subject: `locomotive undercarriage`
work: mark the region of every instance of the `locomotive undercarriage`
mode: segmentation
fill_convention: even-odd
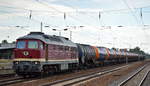
[[[56,64],[55,64],[48,62],[44,62],[30,61],[14,61],[14,63],[13,67],[16,73],[17,74],[22,76],[26,76],[39,75],[43,75],[52,74],[56,72],[61,72],[65,70],[72,70],[70,71],[77,69],[78,65],[77,63],[64,63],[66,64],[62,63],[57,63],[56,61]]]
[[[40,73],[42,69],[41,65],[39,61],[14,61],[13,65],[14,63],[13,67],[16,73],[16,74],[24,76],[29,75],[30,76],[35,75]]]

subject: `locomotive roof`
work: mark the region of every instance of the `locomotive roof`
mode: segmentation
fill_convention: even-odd
[[[19,39],[35,39],[40,40],[48,44],[52,44],[61,45],[68,46],[77,47],[76,44],[71,41],[67,38],[59,36],[51,35],[47,35],[43,33],[39,32],[31,32],[31,33],[22,37],[18,38]]]

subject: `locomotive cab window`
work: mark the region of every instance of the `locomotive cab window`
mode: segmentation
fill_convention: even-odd
[[[41,42],[39,42],[39,45],[40,49],[44,49],[43,43]]]
[[[26,42],[24,41],[18,41],[17,44],[17,48],[21,49],[25,48]]]
[[[28,44],[28,48],[35,49],[39,48],[38,47],[38,42],[36,41],[29,41]]]

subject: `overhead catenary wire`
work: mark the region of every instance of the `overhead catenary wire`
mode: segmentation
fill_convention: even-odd
[[[38,1],[38,3],[48,6],[50,8],[51,8],[56,11],[61,13],[65,13],[64,12],[57,9],[51,6],[47,3],[45,3]],[[75,16],[67,15],[76,21],[79,21],[77,22],[83,23],[83,22],[80,21],[80,19],[73,17]],[[84,24],[92,25],[90,24],[92,23],[86,22],[84,21]]]
[[[64,11],[59,10],[54,7],[49,5],[47,2],[45,4],[42,0],[42,2],[40,1],[36,1],[39,3],[52,9],[60,13],[63,13],[64,15]],[[82,23],[81,20],[73,16],[69,15],[67,16],[75,20],[76,21],[81,23],[82,25],[83,21]],[[84,21],[84,25],[85,24],[91,25],[91,23]],[[65,13],[67,13],[66,11]]]
[[[66,3],[64,4],[66,4],[73,9],[77,10],[75,11],[76,15],[78,13],[80,13],[80,10],[79,10],[75,7],[71,5],[69,5],[71,4],[65,1],[62,1]],[[88,18],[90,18],[94,21],[96,21],[96,19],[94,19],[95,16],[88,15]],[[84,13],[88,14],[92,12],[90,12],[89,13],[87,9]],[[101,16],[100,12],[99,10],[99,21]],[[94,14],[96,13],[97,14],[97,10]],[[81,13],[82,12],[83,12],[82,10]],[[97,19],[97,15],[96,16]],[[92,14],[93,14],[94,13],[92,13]],[[84,14],[84,16],[85,16],[85,15]]]
[[[52,13],[55,12],[55,10],[54,11],[50,11],[50,10],[49,11],[47,10],[47,11],[43,11],[43,10],[33,10],[34,9],[16,8],[16,7],[10,7],[10,6],[2,6],[2,7],[7,7],[12,9],[20,9],[20,10],[22,9],[22,10],[25,10],[23,11],[24,12],[24,11],[32,11],[32,12],[42,12],[42,13],[45,13],[45,12]],[[130,9],[119,9],[119,10],[103,10],[103,11],[101,11],[101,14],[103,14],[103,13],[109,13],[109,12],[121,12],[121,11],[125,11]],[[92,13],[93,14],[93,13],[97,13],[97,11],[92,11],[92,12],[89,11],[75,11],[77,12],[80,13],[80,12],[84,12],[84,13]],[[141,8],[145,8],[150,6],[141,7],[141,8],[135,8],[135,9],[141,9]],[[67,14],[71,13],[71,11],[68,12],[65,12]],[[94,16],[91,16],[91,18]],[[15,12],[16,14],[17,12]],[[9,12],[8,13],[9,14]],[[0,6],[1,7],[1,6]],[[20,12],[19,12],[20,13]]]
[[[144,35],[145,33],[145,38],[147,38],[148,40],[148,35],[146,31],[145,30],[145,25],[143,19],[143,12],[142,8],[138,8],[140,9],[140,19],[142,24]],[[128,3],[124,0],[123,0],[126,5],[127,5],[129,9],[131,9],[133,15],[136,19],[137,20],[138,20],[136,15],[135,15],[130,7],[129,7]],[[134,7],[134,9],[135,9],[135,8]]]
[[[34,10],[34,9],[27,9],[28,8],[14,7],[14,6],[0,5],[0,7],[2,7],[2,8],[14,9],[14,10],[29,11],[32,10],[33,12],[55,12],[55,11],[50,11],[50,10],[39,10],[39,9]],[[101,13],[121,12],[121,11],[128,11],[129,9],[117,9],[117,10],[115,9],[115,10],[101,10]],[[80,13],[80,12],[84,12],[84,13],[92,13],[93,14],[94,13],[100,12],[97,9],[96,11],[89,11],[87,10],[85,11],[83,10],[82,11],[77,9],[77,8],[76,11],[67,11],[67,13],[72,13],[72,12]],[[150,6],[137,7],[133,9],[141,9],[141,8],[144,9],[144,8],[149,8]],[[150,11],[145,11],[145,12],[150,12]],[[73,8],[73,7],[72,7]],[[75,8],[74,8],[75,9]],[[143,11],[144,12],[144,11]]]
[[[32,15],[30,13],[29,17],[27,16],[28,17],[18,15],[16,14],[12,14],[15,15],[18,17],[22,17],[21,18],[35,22],[41,24],[41,21],[37,20],[33,18],[31,18]],[[43,24],[48,25],[52,27],[53,27],[53,26],[43,21],[42,22]],[[13,27],[19,27],[23,28],[25,26],[19,25],[20,26],[17,25]],[[10,27],[9,25],[8,27]],[[3,27],[3,26],[2,25],[2,27]],[[5,27],[6,27],[6,26],[5,25]],[[11,25],[11,27],[12,27],[12,26]]]
[[[137,17],[133,11],[128,4],[126,0],[122,0],[124,3],[128,8],[131,12],[133,17],[135,18],[135,20],[137,23],[138,25],[138,21],[139,22]]]
[[[76,10],[76,13],[80,13],[80,10],[79,10],[75,7],[71,5],[65,1],[65,4],[69,5],[71,8]],[[94,16],[88,15],[88,17],[95,21],[96,20],[92,17]],[[91,13],[90,11],[89,13],[87,9],[84,13],[88,13],[87,14]],[[94,14],[96,13],[97,15],[97,10]],[[82,10],[81,12],[83,12]],[[64,1],[63,0],[63,2],[64,2]],[[93,14],[93,13],[92,12],[92,14]],[[99,19],[100,19],[100,18],[99,17]]]
[[[40,24],[41,23],[41,21],[32,18],[33,15],[32,13],[33,13],[33,11],[35,12],[42,12],[43,11],[43,12],[51,12],[51,11],[43,11],[43,10],[33,10],[33,9],[26,9],[26,8],[13,7],[13,6],[2,6],[0,5],[0,7],[9,8],[9,9],[15,9],[15,14],[12,15],[15,15],[19,17],[25,18],[24,19],[29,20],[30,19],[31,21],[36,22]],[[29,12],[29,17],[21,16],[16,14],[19,12],[19,13],[26,13],[26,12],[24,12],[25,11]],[[53,26],[45,22],[42,21],[43,24],[51,26],[52,28]],[[23,12],[21,12],[19,11],[17,12],[17,10],[20,10],[23,11]],[[10,14],[11,15],[11,13],[9,11],[7,15]],[[11,10],[12,13],[14,12]],[[6,15],[6,14],[3,14],[3,15]],[[31,19],[32,18],[32,19]]]
[[[31,11],[31,10],[35,12],[37,12],[37,11],[40,12],[41,11],[42,12],[43,11],[43,12],[52,12],[52,11],[48,11],[48,10],[47,11],[43,11],[43,10],[33,10],[34,9],[18,8],[18,7],[15,7],[15,9],[23,9],[23,10]],[[106,11],[104,10],[104,11],[101,11],[101,14],[106,12],[107,13],[107,12],[115,12],[115,11],[118,12],[118,11],[124,11],[124,10],[128,10],[128,9],[120,9],[120,10],[108,10]],[[90,11],[86,11],[86,13],[91,13]],[[150,6],[146,6],[141,8],[145,8]],[[69,12],[64,12],[68,14]],[[39,1],[39,0],[36,0],[36,1]],[[82,11],[79,11],[79,13]],[[92,11],[92,13],[95,13]],[[10,6],[9,8],[11,8]],[[97,12],[96,10],[95,12]],[[138,8],[135,8],[138,9]],[[71,11],[70,11],[71,12]],[[82,12],[83,12],[83,11]]]
[[[42,12],[43,11],[43,12],[53,12],[48,10],[47,11],[43,11],[43,10],[33,10],[33,9],[25,9],[25,8],[21,8],[21,9],[23,9],[28,11],[32,11],[32,12],[40,12],[40,11]],[[121,9],[121,10],[108,10],[108,11],[106,11],[104,10],[104,11],[101,11],[101,14],[106,12],[107,13],[107,12],[118,12],[118,11],[130,10],[130,9]],[[90,11],[86,11],[86,13],[92,13]],[[55,10],[52,11],[57,11],[58,12],[58,9],[55,8]],[[65,14],[68,14],[69,12],[65,12]],[[79,13],[84,11],[78,11]],[[77,20],[77,18],[74,18],[74,20]],[[15,8],[15,9],[20,9],[20,8]],[[97,11],[94,12],[92,11],[93,13],[97,12]],[[135,9],[139,9],[139,8],[135,8]],[[148,6],[145,6],[145,7],[148,7]],[[77,21],[80,22],[80,21]],[[39,2],[39,0],[38,1]],[[70,12],[72,12],[70,11]],[[11,8],[11,7],[10,7]],[[143,8],[144,8],[144,7]],[[54,8],[53,8],[54,9]],[[64,13],[64,12],[63,13]],[[68,16],[68,15],[67,15]],[[66,18],[65,18],[66,19]],[[83,23],[83,22],[82,22]],[[87,22],[86,22],[87,23]],[[89,23],[89,22],[88,23]],[[88,25],[89,25],[89,24]]]

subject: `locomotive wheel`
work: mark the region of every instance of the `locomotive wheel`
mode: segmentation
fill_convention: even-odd
[[[51,75],[55,73],[55,72],[59,72],[59,71],[56,66],[46,65],[44,65],[43,68],[43,74],[46,75]]]

